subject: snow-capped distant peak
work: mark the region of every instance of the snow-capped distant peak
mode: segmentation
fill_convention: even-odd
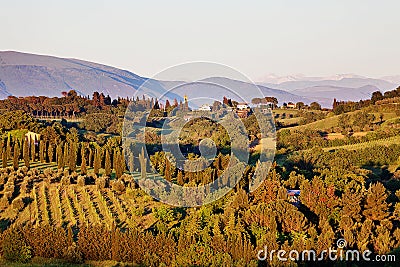
[[[303,74],[298,74],[282,76],[277,75],[272,73],[273,74],[268,74],[260,78],[259,81],[263,83],[280,84],[287,82],[300,81],[321,81],[326,80],[339,81],[343,79],[349,79],[353,78],[362,79],[367,79],[367,77],[350,73],[344,74],[338,74],[330,76],[313,76],[315,77],[306,76]]]
[[[366,79],[367,77],[359,75],[353,74],[349,73],[351,74],[337,74],[333,76],[323,77],[321,77],[321,79],[326,80],[341,80],[346,78],[348,79],[357,78]]]
[[[280,76],[273,73],[269,73],[271,74],[267,74],[258,79],[260,81],[266,83],[278,84],[290,81],[300,81],[304,79],[305,77],[305,75],[301,74],[288,75],[284,76]]]

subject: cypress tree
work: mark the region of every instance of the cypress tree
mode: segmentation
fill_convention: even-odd
[[[115,154],[115,163],[116,161],[115,168],[116,178],[120,178],[124,172],[125,170],[125,161],[123,156],[121,152],[121,151],[118,150]]]
[[[93,167],[93,149],[89,147],[89,155],[88,159],[89,167]]]
[[[183,176],[181,171],[179,169],[177,176],[177,181],[178,185],[179,185],[183,186],[184,184]]]
[[[63,150],[61,142],[58,146],[57,144],[56,153],[56,157],[57,165],[58,169],[62,169],[63,167]]]
[[[18,145],[18,141],[15,141],[14,147],[13,164],[14,170],[17,170],[19,167],[19,162],[20,150]]]
[[[99,172],[101,165],[101,158],[100,158],[101,156],[99,150],[100,149],[96,149],[94,157],[94,162],[93,164],[94,172],[97,176],[99,173]]]
[[[76,169],[77,154],[76,143],[72,142],[71,141],[69,147],[70,147],[69,151],[69,155],[68,166],[70,171],[75,171]]]
[[[25,166],[28,168],[30,167],[29,150],[29,144],[27,139],[25,139],[23,143],[23,157]]]
[[[110,176],[111,174],[111,160],[110,156],[109,149],[106,149],[105,158],[105,174],[106,176]]]
[[[139,156],[140,165],[141,169],[141,177],[142,179],[146,178],[146,174],[147,170],[146,171],[147,158],[146,160],[145,155],[143,147],[142,146],[141,154]]]
[[[39,154],[40,162],[45,163],[45,153],[46,143],[43,141],[42,140],[39,144]]]
[[[10,159],[11,157],[11,135],[9,132],[7,139],[6,151],[6,155],[7,159]]]
[[[69,151],[68,143],[66,143],[64,144],[63,163],[63,168],[68,166],[68,157],[69,153],[68,149]]]
[[[54,151],[53,147],[51,143],[49,143],[48,150],[47,149],[48,158],[50,163],[53,162],[53,155]]]
[[[30,140],[31,150],[31,159],[33,163],[35,160],[36,152],[35,145],[35,141],[32,137]]]
[[[8,162],[7,155],[7,149],[8,148],[4,147],[2,153],[2,167],[5,168],[7,167],[7,160]]]
[[[126,163],[124,153],[124,151],[121,151],[120,156],[120,163],[122,174],[125,172],[126,168]]]
[[[113,159],[112,163],[113,165],[113,169],[116,171],[118,167],[117,164],[118,166],[118,152],[119,152],[118,148],[116,149],[115,150],[113,154]]]
[[[83,144],[81,151],[81,173],[82,175],[86,175],[87,174],[86,157],[86,150],[84,145]]]
[[[166,156],[165,158],[165,167],[164,176],[167,181],[171,181],[172,177],[171,176],[171,165],[169,160]]]
[[[134,156],[133,152],[130,152],[129,156],[128,167],[130,172],[133,173],[134,171]]]

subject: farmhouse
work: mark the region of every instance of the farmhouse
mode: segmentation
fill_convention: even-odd
[[[249,105],[246,103],[238,103],[237,105],[237,109],[240,110],[245,110],[249,108]]]

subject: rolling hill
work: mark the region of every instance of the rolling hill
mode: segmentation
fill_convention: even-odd
[[[263,86],[258,85],[257,87],[249,83],[232,79],[219,77],[212,77],[190,84],[184,85],[184,82],[162,82],[165,88],[169,90],[172,89],[176,93],[180,95],[187,95],[189,99],[196,99],[193,101],[198,107],[202,104],[212,104],[208,98],[203,100],[204,92],[208,92],[209,97],[220,101],[222,96],[234,99],[240,102],[246,102],[250,103],[254,97],[259,97],[260,95],[277,97],[279,103],[290,102],[297,102],[312,103],[313,98],[302,97],[292,93],[277,89],[273,89]],[[234,90],[230,90],[229,88],[234,88]],[[329,105],[333,104],[329,101]]]
[[[30,54],[10,51],[0,52],[0,100],[10,96],[37,96],[42,95],[51,97],[56,96],[61,96],[61,92],[73,89],[83,96],[91,96],[95,90],[113,98],[121,97],[134,96],[138,88],[145,83],[144,93],[149,96],[158,98],[165,94],[166,98],[182,100],[182,96],[186,94],[191,99],[198,98],[202,96],[213,96],[219,100],[224,95],[235,100],[250,102],[254,95],[260,96],[260,92],[265,96],[276,97],[280,104],[290,102],[303,102],[307,104],[317,100],[323,107],[331,107],[334,98],[341,100],[351,100],[356,101],[369,98],[372,92],[379,90],[384,91],[395,87],[394,83],[381,79],[374,79],[353,75],[343,75],[328,77],[316,77],[294,76],[283,77],[271,76],[266,80],[280,83],[266,83],[258,84],[258,94],[253,94],[254,87],[251,83],[220,77],[211,77],[188,86],[179,87],[174,90],[168,90],[184,83],[179,81],[159,81],[140,76],[132,72],[101,64],[76,59]],[[211,84],[219,84],[225,87],[235,88],[239,95],[216,87]]]
[[[102,92],[106,95],[110,95],[113,98],[130,96],[134,95],[136,89],[149,79],[137,75],[131,72],[100,64],[75,59],[59,58],[51,56],[46,56],[6,51],[8,52],[0,52],[0,97],[4,98],[9,95],[20,96],[42,95],[51,97],[56,96],[61,96],[61,92],[73,89],[83,96],[92,95],[94,91]],[[149,88],[148,91],[149,95],[158,95],[164,93],[164,89],[158,81],[150,81],[147,82]],[[180,98],[179,96],[172,94],[168,94],[170,98]]]
[[[383,92],[395,89],[398,85],[400,80],[399,76],[388,76],[377,79],[351,74],[342,74],[326,77],[309,77],[300,74],[287,76],[278,76],[274,74],[270,74],[263,77],[260,85],[283,90],[306,98],[310,98],[320,103],[325,107],[330,106],[334,98],[344,101],[356,101],[369,99],[374,91],[379,91]]]
[[[292,91],[292,93],[303,96],[307,97],[311,97],[324,99],[328,98],[331,99],[335,98],[338,100],[354,101],[358,101],[362,99],[369,99],[373,92],[381,90],[377,87],[372,85],[368,85],[357,88],[340,87],[334,86],[322,85],[320,86],[316,86],[299,89]]]
[[[145,93],[152,97],[159,97],[166,93],[166,97],[170,99],[176,98],[181,101],[183,95],[187,94],[191,98],[207,95],[214,96],[219,100],[224,94],[220,91],[216,91],[214,86],[206,86],[201,82],[190,87],[186,86],[172,92],[165,91],[183,82],[176,81],[163,81],[151,80],[128,71],[96,63],[74,59],[30,54],[10,51],[0,52],[0,98],[5,98],[10,95],[19,96],[43,95],[51,97],[56,96],[61,96],[61,92],[73,89],[83,96],[92,95],[95,90],[113,98],[119,97],[133,96],[138,88],[145,83]],[[264,95],[277,97],[280,103],[302,101],[309,104],[315,99],[300,96],[281,90],[272,89],[265,86],[258,86]],[[209,78],[208,83],[220,83],[226,86],[234,86],[236,91],[240,91],[241,96],[249,102],[253,99],[249,88],[254,88],[252,84],[225,78]],[[226,96],[241,101],[234,93]]]
[[[352,88],[358,88],[366,86],[373,86],[379,88],[379,90],[384,91],[395,89],[398,86],[399,76],[389,76],[378,79],[371,78],[352,74],[340,74],[335,76],[325,77],[307,77],[303,75],[297,75],[280,77],[275,75],[276,76],[266,76],[259,84],[274,88],[281,89],[287,91],[292,91],[319,86],[340,87],[345,89]]]

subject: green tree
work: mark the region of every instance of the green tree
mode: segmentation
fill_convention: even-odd
[[[297,102],[296,104],[296,108],[299,109],[300,109],[304,108],[305,104],[302,102]]]
[[[35,141],[32,137],[30,140],[31,150],[31,158],[32,162],[35,162],[36,158],[36,148]]]
[[[374,114],[370,114],[366,112],[361,111],[356,113],[355,112],[353,119],[354,123],[353,124],[360,127],[361,129],[366,126],[371,126],[373,123],[375,119],[375,115]]]
[[[116,178],[117,178],[121,177],[125,170],[126,166],[125,165],[125,161],[122,153],[120,150],[116,150],[118,151],[114,152],[115,170]]]
[[[25,139],[23,143],[23,157],[25,166],[28,168],[30,167],[29,150],[29,144],[28,140]]]
[[[49,143],[48,150],[47,149],[48,158],[50,163],[53,162],[54,150],[52,143]]]
[[[171,170],[171,164],[168,158],[168,157],[165,156],[165,169],[164,176],[167,181],[171,181],[172,177]]]
[[[10,227],[4,234],[2,242],[2,252],[4,259],[9,260],[7,261],[26,263],[31,259],[32,255],[32,249],[27,243],[23,234],[18,228]]]
[[[109,149],[106,149],[105,154],[105,174],[106,176],[110,176],[111,174],[111,159],[109,151]]]
[[[16,140],[14,145],[13,164],[14,170],[17,170],[19,167],[19,161],[20,151],[18,143],[18,141]]]
[[[10,159],[11,157],[11,135],[9,132],[7,139],[6,146],[7,150],[6,153],[7,159]]]
[[[310,109],[315,110],[321,110],[321,105],[317,102],[312,102],[310,105]]]
[[[62,143],[61,143],[57,145],[56,152],[56,157],[57,165],[58,169],[62,169],[64,167],[63,160],[63,148]]]
[[[81,173],[82,175],[86,175],[87,174],[86,157],[86,149],[84,145],[82,145],[81,152]]]
[[[357,185],[355,181],[353,181],[346,185],[346,186],[343,194],[341,200],[342,198],[342,203],[343,207],[342,210],[342,214],[343,216],[347,216],[357,221],[361,221],[361,203],[363,199],[363,197],[361,191],[361,186]]]
[[[46,143],[43,139],[41,142],[40,140],[39,147],[39,155],[40,161],[41,163],[45,163],[45,157]]]
[[[182,184],[183,186],[185,182],[184,181],[182,171],[179,170],[177,174],[177,184],[182,186]]]
[[[147,165],[147,159],[146,159],[144,150],[142,147],[141,154],[139,155],[139,159],[141,171],[141,178],[146,178],[147,168],[146,169]]]
[[[64,144],[63,163],[63,168],[68,166],[69,152],[69,148],[68,143],[66,143]]]
[[[2,157],[2,167],[5,168],[7,167],[7,163],[8,159],[7,158],[7,148],[5,147],[3,148]]]
[[[126,171],[126,163],[124,155],[124,151],[122,150],[120,153],[120,157],[119,159],[120,161],[121,175]]]
[[[99,173],[99,171],[101,167],[101,151],[100,153],[99,149],[96,149],[95,151],[93,167],[94,168],[94,172],[97,176]]]
[[[376,91],[372,93],[372,97],[371,98],[372,104],[374,104],[378,101],[384,99],[384,98],[381,92],[380,91]]]
[[[134,172],[135,163],[134,162],[134,155],[132,151],[129,151],[128,167],[130,172]]]
[[[72,141],[69,144],[70,149],[69,150],[69,155],[68,166],[70,171],[74,171],[76,170],[77,154],[77,143],[76,143]]]
[[[385,188],[382,183],[377,183],[371,185],[367,192],[366,200],[365,201],[363,214],[367,218],[374,221],[381,221],[389,216],[389,205],[386,201],[388,195]]]

